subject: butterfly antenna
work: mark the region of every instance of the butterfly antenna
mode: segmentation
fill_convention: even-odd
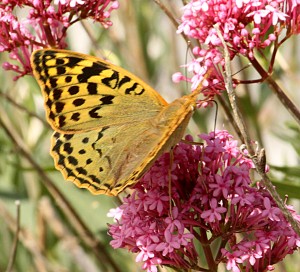
[[[172,165],[174,161],[174,157],[173,148],[175,147],[172,147],[169,153],[170,157],[168,172],[168,186],[169,202],[169,210],[170,216],[173,220],[172,209],[172,187],[171,189],[172,183],[171,185],[172,179],[171,173],[172,169]]]
[[[188,53],[190,48],[191,42],[189,41],[188,40],[187,45],[185,56],[185,63],[187,63]],[[185,67],[185,78],[187,78],[187,67]],[[186,86],[186,90],[188,90],[188,81],[185,81]]]
[[[211,88],[211,87],[217,85],[215,84],[220,84],[220,82],[216,83],[212,85],[211,84],[206,86],[203,86],[203,82],[204,82],[210,77],[212,73],[211,69],[207,70],[201,81],[198,85],[196,89],[194,89],[192,93],[192,97],[196,97],[204,90]]]
[[[250,67],[251,66],[253,65],[250,63],[249,63],[243,67],[239,70],[232,74],[232,76],[234,76],[244,70]]]

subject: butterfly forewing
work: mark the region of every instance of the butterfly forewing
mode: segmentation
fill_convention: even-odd
[[[105,126],[109,123],[118,124],[122,124],[130,122],[137,122],[143,119],[149,119],[158,114],[167,103],[160,95],[145,83],[130,73],[120,68],[109,63],[94,57],[63,50],[49,50],[36,50],[32,56],[32,62],[33,72],[41,87],[44,96],[47,118],[53,129],[66,133],[93,129]]]

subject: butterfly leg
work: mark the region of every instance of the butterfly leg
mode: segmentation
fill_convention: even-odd
[[[174,161],[174,155],[173,151],[174,147],[172,147],[169,153],[170,157],[168,172],[168,186],[169,202],[169,210],[170,216],[173,220],[172,209],[172,178],[171,174],[172,170],[172,165]]]

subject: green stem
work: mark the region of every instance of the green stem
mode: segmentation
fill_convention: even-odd
[[[213,257],[212,250],[211,252],[210,244],[207,238],[206,231],[207,230],[201,229],[200,230],[201,236],[200,241],[203,248],[204,253],[206,258],[209,269],[210,272],[217,272],[217,266]]]
[[[272,90],[273,91],[284,106],[290,113],[299,124],[300,124],[300,112],[298,108],[290,99],[279,86],[266,70],[262,67],[258,61],[254,58],[255,59],[249,59],[253,66],[261,76],[268,84]]]

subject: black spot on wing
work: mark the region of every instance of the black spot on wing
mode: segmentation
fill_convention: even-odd
[[[59,100],[61,97],[63,91],[60,89],[54,89],[53,92],[53,96],[54,100]]]
[[[78,161],[75,157],[71,156],[70,156],[68,157],[67,158],[67,159],[70,164],[75,166],[78,165]]]
[[[59,127],[64,127],[66,124],[65,119],[66,121],[66,117],[62,115],[61,115],[57,118],[59,118],[58,124],[59,122]]]
[[[100,140],[104,135],[103,132],[109,128],[109,126],[104,126],[98,134],[98,136],[96,141]]]
[[[89,94],[92,95],[97,94],[97,84],[95,83],[88,83],[87,89]]]
[[[74,134],[65,134],[64,137],[66,140],[69,140],[73,138],[74,136]]]
[[[97,107],[93,108],[93,109],[89,111],[89,115],[91,118],[95,118],[98,119],[103,117],[100,115],[99,116],[97,111],[101,109],[101,107]]]
[[[131,80],[128,76],[124,76],[119,82],[118,87],[121,88],[122,86],[123,85],[131,81]]]
[[[112,75],[110,77],[106,77],[102,79],[102,83],[107,86],[113,89],[114,89],[118,87],[119,77],[119,73],[115,71],[113,71]]]
[[[44,87],[44,91],[49,95],[52,89],[50,88],[46,85]],[[44,82],[47,80],[44,79],[40,79]]]
[[[78,172],[78,174],[87,175],[87,171],[82,167],[77,167],[76,169]]]
[[[77,95],[75,94],[79,93],[79,86],[74,85],[72,86],[68,89],[69,94],[72,95]]]
[[[65,143],[63,147],[64,151],[68,153],[69,154],[71,154],[73,152],[73,148],[70,143]]]
[[[57,113],[61,113],[63,111],[65,104],[66,103],[60,102],[56,102],[55,105],[55,109]]]
[[[82,139],[82,143],[87,144],[89,142],[89,138],[88,137],[84,137],[86,138]]]
[[[57,78],[54,78],[52,76],[49,80],[52,90],[53,89],[57,87]]]
[[[71,117],[72,120],[75,121],[79,121],[80,119],[80,113],[76,112],[77,113],[73,113]]]
[[[140,95],[144,93],[145,92],[144,88],[140,87],[142,86],[140,85],[139,84],[135,82],[131,87],[126,89],[125,92],[125,94],[131,95],[129,94],[136,95]],[[138,92],[136,91],[141,90]]]
[[[79,181],[80,184],[83,185],[87,184],[88,185],[91,183],[86,179],[82,177],[76,176],[78,177],[73,177],[78,181]]]
[[[73,105],[76,106],[80,106],[84,104],[85,103],[85,99],[79,98],[77,100],[76,98],[73,102]]]
[[[65,67],[61,66],[57,66],[59,67],[56,67],[57,75],[62,75],[66,73],[66,71]]]
[[[87,165],[92,163],[93,161],[93,160],[89,158],[89,159],[86,160],[86,163]]]
[[[72,169],[71,169],[67,167],[66,167],[63,169],[67,172],[67,176],[70,177],[74,177],[74,180],[76,178],[73,173]]]
[[[83,60],[82,59],[77,57],[68,57],[68,63],[67,61],[66,66],[72,68],[78,65],[79,62]]]
[[[94,175],[89,175],[88,177],[94,182],[100,184],[101,182],[101,180]]]
[[[109,104],[113,104],[113,99],[116,97],[112,95],[106,95],[100,99],[100,102],[102,102],[102,104],[109,105]]]
[[[66,76],[65,81],[66,83],[70,83],[72,80],[72,76]]]
[[[56,65],[63,65],[65,63],[63,59],[59,58],[57,58],[56,61]]]
[[[50,118],[48,119],[54,120],[55,118],[55,114],[52,112],[50,112],[48,116]]]
[[[82,69],[82,73],[77,76],[78,81],[81,82],[88,82],[89,79],[93,76],[99,75],[102,71],[107,69],[107,67],[105,65],[98,62],[96,62],[90,67],[85,67]]]
[[[64,160],[65,162],[65,156],[64,156],[60,154],[59,153],[58,163],[57,161],[58,165],[65,165]],[[54,148],[53,150],[55,151]]]
[[[46,104],[50,109],[51,107],[53,103],[53,102],[49,97],[47,101],[46,100]]]

